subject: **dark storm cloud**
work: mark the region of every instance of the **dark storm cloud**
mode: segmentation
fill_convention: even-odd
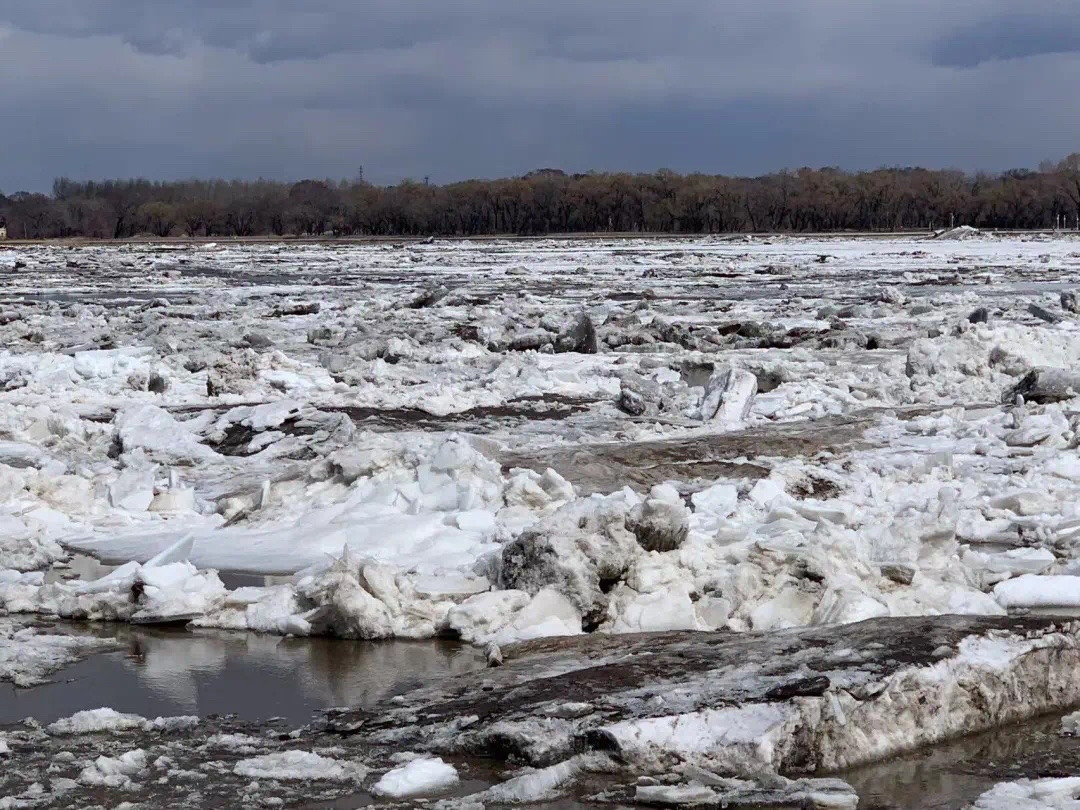
[[[1042,55],[1065,54],[1080,51],[1080,16],[1075,9],[1068,14],[1042,16],[1029,14],[1011,14],[980,21],[960,29],[935,44],[932,53],[936,64],[947,66],[972,67],[988,61],[1020,59]]]
[[[742,174],[824,163],[852,168],[916,163],[990,169],[1034,163],[1077,150],[1080,112],[1056,90],[1080,81],[1080,27],[1070,0],[673,0],[303,0],[6,0],[0,4],[0,189],[47,188],[55,175],[238,176],[352,176],[360,163],[376,182],[431,175],[436,181],[520,173],[541,165],[571,170],[670,168]]]

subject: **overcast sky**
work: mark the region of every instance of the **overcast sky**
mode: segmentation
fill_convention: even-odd
[[[368,179],[380,183],[430,176],[436,182],[520,174],[534,168],[706,171],[712,173],[755,174],[788,167],[836,165],[853,170],[894,164],[993,170],[1029,165],[1080,150],[1080,20],[1076,0],[153,0],[0,0],[0,191],[47,190],[58,174],[82,179],[137,175],[160,179],[196,176],[301,178],[353,176],[361,164]]]

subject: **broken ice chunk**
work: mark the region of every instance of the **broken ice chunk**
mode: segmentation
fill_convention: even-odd
[[[376,795],[394,798],[405,798],[442,791],[458,782],[457,770],[440,758],[419,758],[388,772],[375,784],[372,790]]]
[[[992,593],[1000,605],[1006,609],[1029,608],[1073,608],[1080,607],[1080,577],[1062,575],[1056,576],[1027,574],[998,584]]]
[[[737,423],[743,421],[748,417],[758,390],[757,379],[754,374],[744,370],[729,367],[714,372],[706,386],[704,398],[700,407],[700,417],[702,421],[719,421],[727,423]]]

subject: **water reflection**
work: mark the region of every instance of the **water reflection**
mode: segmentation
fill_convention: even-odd
[[[95,581],[105,576],[115,570],[116,566],[107,565],[87,555],[74,554],[68,562],[55,565],[45,572],[45,582],[49,584],[74,579],[85,581]]]
[[[891,761],[854,770],[840,775],[854,786],[861,797],[860,810],[959,810],[968,806],[983,793],[999,782],[1028,778],[1080,775],[1080,739],[1061,737],[1058,733],[1060,721],[1056,716],[997,729],[895,758]]]
[[[77,632],[119,640],[124,650],[95,656],[60,672],[55,683],[28,690],[0,690],[0,724],[31,716],[45,722],[82,710],[105,706],[149,716],[185,714],[201,715],[235,713],[246,719],[257,720],[280,716],[297,723],[308,722],[316,710],[336,706],[369,706],[419,685],[423,680],[483,668],[482,652],[450,641],[376,642],[294,638],[200,630],[192,632],[100,625],[76,627]]]

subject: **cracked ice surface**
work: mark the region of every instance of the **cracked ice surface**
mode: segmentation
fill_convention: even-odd
[[[438,242],[422,245],[278,245],[39,247],[4,252],[26,266],[4,274],[0,305],[0,504],[0,610],[83,619],[174,622],[284,634],[423,638],[450,631],[478,644],[597,631],[768,630],[909,615],[1075,610],[1076,543],[1080,538],[1078,399],[1071,388],[1018,405],[1010,392],[1033,368],[1075,370],[1080,359],[1077,321],[1057,300],[1080,282],[1080,240],[992,238],[961,240],[664,239],[633,241]],[[65,578],[64,560],[75,550],[119,566],[94,583]],[[219,571],[282,576],[264,587],[227,588]],[[1032,314],[1032,303],[1059,316],[1053,323]]]

